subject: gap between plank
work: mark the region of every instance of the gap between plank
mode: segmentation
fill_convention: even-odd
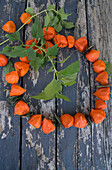
[[[22,119],[20,116],[20,132],[19,137],[20,135],[19,140],[19,170],[22,170]],[[25,26],[23,29],[22,35],[23,33],[22,38],[23,42],[25,42]],[[24,11],[26,9],[27,5],[27,0],[25,0],[25,4]],[[23,78],[21,78],[21,87],[23,87]]]
[[[88,7],[87,0],[85,0],[85,5],[86,19],[86,25],[87,35],[87,39],[88,45],[90,45],[89,42],[89,36],[88,27],[89,29],[88,25],[89,27],[88,20]],[[93,168],[93,140],[92,136],[93,132],[92,127],[90,127],[91,129],[91,164]],[[90,73],[91,75],[90,71],[91,65],[89,61],[89,78],[90,92],[90,112],[91,110],[91,102],[92,104],[91,95],[92,95],[91,88],[91,80]]]

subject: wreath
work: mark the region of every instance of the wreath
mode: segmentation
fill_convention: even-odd
[[[82,37],[76,40],[73,36],[70,35],[66,37],[63,35],[58,34],[63,28],[68,29],[75,27],[74,22],[68,22],[67,19],[70,14],[65,13],[63,8],[58,9],[60,10],[55,10],[55,5],[49,5],[48,8],[38,13],[33,13],[33,9],[29,6],[21,16],[20,19],[23,24],[17,31],[16,26],[13,21],[9,21],[3,25],[2,29],[6,32],[11,33],[1,37],[8,37],[0,45],[2,45],[9,41],[19,41],[21,45],[15,46],[17,45],[12,46],[6,45],[0,53],[0,65],[1,67],[5,66],[4,73],[7,84],[11,84],[11,89],[4,89],[9,91],[8,101],[14,105],[14,115],[26,116],[29,117],[28,123],[37,128],[41,127],[42,131],[46,134],[53,132],[55,129],[55,125],[63,126],[65,128],[69,128],[74,125],[74,127],[79,128],[85,128],[89,123],[90,125],[93,121],[96,125],[100,123],[105,119],[106,115],[104,110],[107,108],[107,104],[103,101],[109,100],[110,96],[110,90],[108,80],[108,74],[112,74],[112,65],[106,61],[99,60],[99,51],[93,49],[93,46],[89,47],[87,41],[86,37]],[[58,50],[65,47],[70,48],[75,47],[79,51],[87,58],[87,60],[93,63],[93,70],[98,74],[95,80],[101,84],[93,95],[97,97],[95,104],[95,109],[91,109],[90,115],[86,116],[81,113],[75,113],[74,117],[68,114],[64,114],[59,118],[54,112],[54,118],[42,118],[42,114],[37,114],[31,113],[28,105],[25,101],[25,99],[23,95],[27,90],[18,85],[19,77],[22,77],[26,75],[28,71],[30,66],[37,72],[40,67],[44,69],[45,65],[49,62],[51,62],[51,67],[46,71],[49,72],[54,71],[53,80],[45,87],[43,91],[35,96],[29,96],[32,98],[39,100],[50,100],[55,97],[59,99],[63,99],[70,102],[70,99],[66,96],[62,94],[62,87],[71,86],[76,83],[77,74],[80,70],[80,61],[77,61],[71,64],[66,68],[59,71],[55,68],[56,63],[65,63],[72,55],[61,61],[57,59]],[[33,20],[31,31],[31,35],[33,38],[28,40],[24,43],[20,38],[20,31],[26,24],[30,24]],[[41,23],[37,16],[41,15],[42,13],[46,14],[44,18],[44,27]],[[18,56],[20,61],[15,62],[13,68],[13,64],[9,58],[17,58]]]

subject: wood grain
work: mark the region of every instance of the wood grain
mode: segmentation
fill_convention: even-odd
[[[86,127],[84,130],[80,129],[80,130],[73,127],[72,128],[63,130],[62,132],[58,131],[58,142],[57,146],[58,150],[58,168],[61,169],[90,169],[91,165],[91,132],[90,127]],[[64,66],[65,67],[74,61],[76,61],[79,59],[81,63],[80,72],[77,79],[77,83],[71,87],[68,87],[63,89],[63,93],[68,96],[71,100],[71,102],[70,103],[63,101],[58,102],[58,112],[62,114],[66,113],[70,114],[74,116],[77,112],[80,112],[84,114],[89,114],[90,108],[90,101],[89,74],[89,64],[85,58],[80,52],[75,52]],[[83,1],[76,1],[70,0],[72,1],[59,1],[58,7],[63,7],[67,13],[73,13],[69,19],[74,22],[77,28],[76,27],[74,30],[66,31],[61,33],[67,36],[68,35],[72,35],[77,39],[80,37],[87,36],[86,23],[86,19],[85,2]],[[68,49],[61,49],[62,53],[58,55],[61,59],[67,57],[71,52],[75,50],[75,47],[74,49],[70,49],[66,48]]]
[[[112,44],[112,18],[111,20],[112,14],[112,1],[110,0],[104,1],[98,0],[100,1],[94,0],[88,0],[87,3],[87,16],[88,28],[88,32],[89,44],[91,45],[95,45],[95,49],[99,50],[100,52],[100,59],[106,60],[112,63],[112,56],[111,58],[112,50],[111,46]],[[101,124],[92,126],[92,155],[93,165],[93,169],[97,169],[101,170],[102,169],[106,170],[106,169],[110,170],[112,165],[111,163],[112,155],[111,145],[112,137],[112,106],[111,108],[112,103],[112,99],[110,99],[107,103],[108,107],[106,110],[106,119]],[[93,93],[96,89],[97,83],[93,80],[95,80],[96,75],[93,71],[91,63],[90,78],[91,76],[91,102],[92,108],[94,107],[95,99],[96,99],[93,95]],[[111,82],[111,79],[108,80]]]
[[[0,169],[3,170],[15,169],[19,169],[20,165],[19,156],[19,140],[20,118],[14,115],[13,107],[9,105],[7,101],[8,93],[3,90],[7,87],[6,86],[6,82],[4,78],[3,70],[5,69],[1,68],[0,69]],[[0,34],[2,35],[6,33],[2,30],[2,26],[9,20],[11,20],[15,22],[18,29],[20,27],[21,23],[20,19],[19,19],[22,12],[24,10],[25,2],[24,0],[14,1],[16,2],[12,1],[4,0],[5,1],[0,1],[0,17],[1,15],[0,24]],[[0,51],[2,51],[3,46],[0,46]],[[1,43],[3,39],[0,39]],[[9,86],[6,88],[10,88],[10,86]],[[13,43],[9,43],[10,45]]]
[[[106,118],[101,124],[97,125],[93,124],[92,127],[87,126],[85,129],[77,129],[73,127],[66,129],[57,130],[49,135],[45,135],[40,129],[33,129],[28,123],[28,119],[24,118],[20,121],[19,116],[13,116],[13,105],[12,107],[8,104],[7,99],[8,93],[4,91],[6,84],[3,72],[3,68],[0,68],[0,142],[0,170],[20,169],[23,170],[47,169],[52,170],[58,169],[59,170],[108,170],[112,170],[111,160],[112,162],[112,150],[111,146],[112,138],[112,98],[107,103],[108,107],[106,110]],[[60,116],[65,113],[70,114],[74,116],[78,111],[86,115],[90,114],[90,109],[94,108],[95,100],[96,99],[93,95],[98,84],[95,80],[96,75],[93,71],[92,64],[88,62],[84,55],[83,57],[80,52],[76,51],[64,65],[57,65],[57,70],[60,70],[66,67],[73,62],[80,59],[81,65],[76,84],[71,87],[63,88],[63,94],[70,98],[71,102],[66,102],[62,100],[58,100],[54,99],[46,102],[42,100],[40,101],[34,100],[29,97],[31,95],[35,95],[41,92],[44,88],[52,79],[53,73],[47,73],[48,68],[51,66],[49,62],[44,70],[41,69],[36,73],[31,69],[23,79],[21,84],[25,88],[27,88],[27,92],[25,95],[26,100],[31,102],[30,105],[31,112],[40,113],[46,117],[53,116],[54,111]],[[59,33],[66,36],[69,35],[73,35],[77,39],[80,37],[86,36],[88,40],[88,45],[94,45],[96,49],[100,51],[100,58],[108,61],[112,63],[112,57],[111,59],[112,49],[112,1],[108,0],[104,1],[100,0],[47,0],[27,0],[27,7],[30,6],[34,9],[34,12],[38,12],[46,8],[50,3],[52,4],[56,3],[58,8],[62,7],[68,13],[74,12],[69,18],[69,20],[74,22],[77,27],[75,29],[67,30],[63,30]],[[24,10],[26,2],[25,0],[6,0],[4,1],[0,0],[0,13],[1,15],[0,28],[9,20],[13,20],[19,29],[21,23],[19,17]],[[59,50],[58,60],[62,60],[72,53],[75,49],[64,48]],[[32,23],[25,27],[25,39],[26,40],[31,38],[30,34]],[[24,31],[21,29],[21,38],[24,34]],[[1,29],[0,29],[1,36],[5,32]],[[40,18],[43,24],[43,14]],[[0,51],[4,47],[0,47]],[[109,81],[112,81],[110,77]],[[14,58],[12,61],[15,62]]]
[[[22,122],[22,169],[26,169],[30,170],[37,169],[54,169],[55,167],[55,132],[51,133],[52,134],[46,135],[44,134],[41,129],[35,129],[31,130],[31,128],[28,123],[26,119],[25,118]],[[31,100],[30,107],[31,111],[36,113],[40,113],[44,116],[48,118],[50,115],[52,118],[54,111],[55,113],[55,99],[48,101],[43,101],[33,100],[35,99],[30,100],[29,96],[32,96],[37,94],[41,92],[52,79],[53,75],[53,73],[47,73],[47,71],[50,65],[50,62],[46,67],[44,70],[40,69],[36,74],[31,68],[28,74],[23,78],[23,87],[27,88],[27,92],[25,96],[30,102]],[[49,4],[55,2],[53,1],[48,1],[44,0],[34,1],[28,0],[27,2],[27,6],[31,6],[34,10],[36,13],[45,9],[46,9]],[[26,29],[25,33],[25,37],[26,39],[30,39],[31,37],[30,32],[32,23]],[[41,20],[42,24],[43,22],[43,15],[39,16]]]

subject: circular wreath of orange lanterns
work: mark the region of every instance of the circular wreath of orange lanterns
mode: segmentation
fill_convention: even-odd
[[[47,51],[48,47],[52,47],[54,45],[49,41],[53,38],[55,45],[56,43],[58,47],[63,48],[67,46],[70,48],[74,47],[78,50],[83,53],[87,48],[87,41],[86,37],[82,37],[76,40],[75,39],[74,37],[70,35],[66,37],[62,35],[56,33],[55,29],[54,28],[49,26],[46,32],[46,27],[43,28],[43,36],[46,41],[46,42],[43,48],[46,52]],[[28,71],[30,66],[30,62],[27,55],[24,57],[19,57],[20,61],[19,61],[14,64],[15,70],[5,75],[5,78],[8,83],[12,84],[11,89],[9,94],[11,97],[14,96],[19,96],[26,92],[26,89],[23,88],[18,85],[17,84],[19,80],[19,76],[21,77],[25,76]],[[90,115],[90,119],[96,124],[100,123],[105,119],[106,115],[104,111],[107,107],[106,103],[103,101],[105,101],[109,100],[110,96],[110,88],[108,87],[102,87],[98,89],[97,89],[95,93],[93,95],[100,99],[96,99],[95,105],[95,109],[91,109]],[[85,56],[87,60],[93,63],[93,70],[98,74],[95,80],[101,84],[102,85],[108,85],[108,74],[105,70],[106,66],[103,60],[98,60],[99,56],[99,51],[95,50],[89,50],[89,52],[87,52]],[[68,114],[64,114],[60,117],[60,121],[64,128],[69,128],[73,126],[77,128],[84,128],[87,126],[88,122],[85,116],[81,113],[75,113],[74,117]],[[30,124],[36,128],[40,128],[40,126],[42,130],[45,134],[49,134],[55,130],[55,126],[53,121],[49,119],[45,118],[42,121],[42,117],[41,114],[35,114],[30,117],[30,118],[28,122]],[[15,105],[14,112],[15,115],[24,115],[30,112],[30,109],[28,105],[23,100],[19,100]],[[9,21],[1,28],[5,31],[9,33],[12,33],[16,31],[16,27],[13,21]],[[31,16],[27,13],[23,13],[20,18],[22,23],[28,22],[26,23],[28,24],[32,21],[30,20],[29,20]],[[8,62],[8,61],[7,57],[2,54],[0,54],[0,66],[5,66]],[[38,40],[32,39],[26,41],[26,49],[30,48],[30,44],[31,46],[33,42],[35,42],[36,46],[38,46],[37,41]],[[39,48],[34,46],[35,47],[31,47],[38,53],[42,55],[42,51],[36,49],[38,49]]]

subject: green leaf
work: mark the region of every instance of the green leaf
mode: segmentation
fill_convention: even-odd
[[[66,29],[70,29],[75,27],[74,23],[72,22],[62,21],[62,27],[63,25]]]
[[[36,73],[41,65],[42,64],[44,63],[44,58],[40,57],[35,57],[35,59],[31,60],[30,64],[31,66],[35,71]]]
[[[27,55],[29,60],[33,60],[36,56],[36,50],[35,52],[32,48],[28,48],[27,51]]]
[[[77,77],[77,73],[75,73],[73,74],[68,76],[62,75],[59,76],[59,78],[62,82],[62,84],[66,87],[67,86],[71,86],[76,83],[75,80]]]
[[[52,56],[56,56],[58,52],[59,47],[58,49],[57,44],[53,46],[48,48],[47,51],[46,55],[47,55],[50,56],[48,55]]]
[[[67,20],[68,16],[72,14],[69,14],[65,13],[63,8],[59,9],[58,11],[60,15],[62,20]]]
[[[5,46],[3,49],[3,54],[7,55],[8,56],[9,56],[13,49],[13,48],[9,46]]]
[[[52,71],[53,67],[52,65],[47,71],[48,73]]]
[[[51,10],[49,13],[50,21],[50,25],[53,26],[54,25],[53,22],[54,24],[54,19],[55,17],[53,12]]]
[[[43,46],[46,42],[46,41],[42,36],[41,41],[41,45]]]
[[[41,65],[42,68],[43,70],[46,65],[48,61],[48,58],[46,57],[44,59],[44,63],[42,64]]]
[[[12,71],[14,71],[14,69],[13,65],[11,61],[9,61],[7,65],[4,67],[4,72],[3,70],[4,74],[4,75]]]
[[[20,40],[20,33],[16,31],[17,32],[15,32],[11,34],[7,34],[7,36],[11,42],[12,41]]]
[[[54,24],[54,29],[58,32],[60,32],[62,30],[62,26],[60,22]]]
[[[55,9],[55,5],[52,5],[50,4],[47,9]]]
[[[37,18],[36,16],[34,24],[32,25],[31,32],[31,36],[35,38],[38,38],[43,39],[43,32],[42,25],[39,19],[38,20],[38,16]]]
[[[79,72],[80,68],[80,61],[77,61],[73,63],[64,69],[58,72],[59,76],[59,80],[61,80],[63,85],[66,87],[67,86],[71,86],[76,83],[75,80],[77,77],[77,73]]]
[[[71,75],[75,73],[78,73],[80,70],[80,60],[77,61],[71,64],[67,67],[64,69],[60,71],[59,70],[59,75],[63,75],[67,76]]]
[[[54,98],[57,93],[58,92],[62,90],[62,86],[60,81],[55,79],[54,79],[45,87],[44,91],[35,96],[31,96],[31,98],[34,98],[39,100],[43,99],[44,100],[49,100]]]
[[[70,103],[70,99],[64,95],[63,95],[59,93],[57,93],[56,96],[56,98],[63,99],[66,101],[69,101]]]
[[[109,63],[105,60],[103,60],[105,64],[107,64]]]
[[[76,79],[77,75],[77,73],[76,73],[69,75],[68,76],[66,75],[61,74],[63,75],[59,75],[59,79],[66,83],[72,81]]]
[[[10,52],[9,56],[14,58],[18,57],[22,57],[27,56],[27,49],[24,48],[20,46],[15,46],[13,50]]]
[[[48,14],[47,12],[47,14],[44,18],[44,27],[48,27],[48,26],[50,22],[50,16]]]
[[[39,93],[38,95],[34,96],[29,96],[32,98],[39,100],[44,99],[42,100],[46,100],[46,97],[44,92]]]
[[[65,87],[70,86],[71,86],[77,82],[74,80],[72,81],[62,83]]]
[[[31,16],[33,13],[33,8],[29,7],[25,9],[25,12],[30,14]]]
[[[53,26],[59,22],[59,19],[57,15],[55,16],[54,17],[52,21],[52,26]]]
[[[47,86],[44,90],[44,92],[47,98],[47,100],[49,100],[53,98],[54,98],[56,93],[61,90],[62,86],[60,81],[55,79],[53,79]]]
[[[59,74],[59,77],[60,79],[65,81],[66,82],[71,81],[75,78],[76,80],[77,74],[78,73],[74,73],[70,75],[67,75]]]
[[[105,72],[106,70],[108,74],[112,74],[112,64],[104,60],[106,67]]]

